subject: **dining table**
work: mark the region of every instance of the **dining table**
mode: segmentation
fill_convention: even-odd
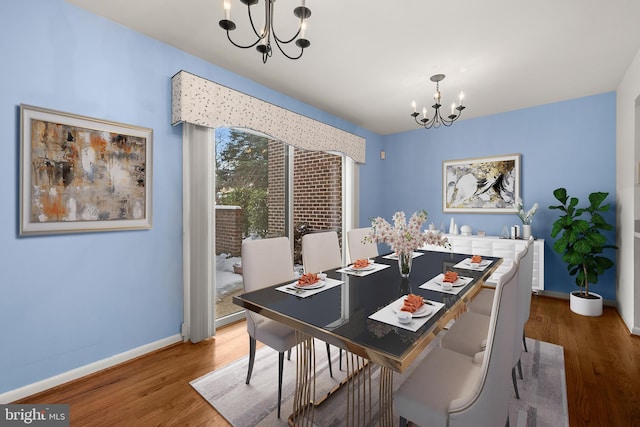
[[[408,368],[435,337],[466,309],[468,303],[483,286],[485,281],[502,263],[502,258],[483,256],[481,263],[471,263],[471,255],[418,249],[413,252],[412,267],[408,277],[401,277],[396,254],[383,254],[371,259],[368,267],[358,269],[350,265],[322,272],[327,275],[322,282],[314,286],[297,286],[296,282],[283,283],[239,295],[232,299],[235,304],[295,329],[298,335],[297,379],[293,414],[289,418],[289,425],[305,424],[297,421],[313,417],[313,407],[324,399],[318,400],[309,384],[315,381],[315,365],[308,360],[314,355],[313,343],[315,338],[346,351],[347,373],[348,396],[361,406],[360,397],[367,392],[366,376],[370,376],[372,365],[380,368],[379,385],[381,425],[393,425],[392,392],[393,372],[401,373]],[[405,298],[409,293],[422,297],[425,303],[421,312],[411,316],[408,323],[400,322],[398,314]],[[449,289],[443,287],[443,274],[449,271],[457,273],[456,286]],[[348,382],[359,375],[358,382],[364,379],[363,390],[357,390]],[[361,412],[371,412],[364,398],[365,409]],[[347,408],[353,408],[354,404],[347,404]]]

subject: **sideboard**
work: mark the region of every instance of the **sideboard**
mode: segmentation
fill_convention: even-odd
[[[424,249],[443,252],[448,251],[459,253],[500,257],[506,260],[511,260],[515,259],[516,253],[524,248],[526,241],[517,239],[503,239],[496,236],[486,236],[482,237],[475,235],[468,236],[447,234],[446,236],[452,248],[446,248],[430,245],[426,245]],[[544,239],[538,239],[534,241],[534,250],[532,290],[536,292],[544,290]],[[486,283],[491,284],[491,277]]]

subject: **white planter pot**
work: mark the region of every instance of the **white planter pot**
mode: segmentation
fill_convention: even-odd
[[[578,314],[589,316],[598,316],[602,315],[603,307],[603,299],[601,295],[592,292],[588,292],[590,296],[594,296],[597,298],[584,298],[576,295],[580,295],[580,291],[570,292],[570,307],[572,311]]]
[[[531,235],[531,225],[527,224],[523,224],[522,229],[522,239],[529,239]]]

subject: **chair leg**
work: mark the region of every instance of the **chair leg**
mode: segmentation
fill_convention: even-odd
[[[287,355],[287,360],[290,360],[291,358],[291,349],[289,349]]]
[[[513,385],[515,393],[517,399],[520,399],[518,390],[516,377],[515,366],[512,369],[512,377]]]
[[[278,394],[278,408],[277,415],[278,419],[280,418],[281,406],[282,383],[283,377],[284,352],[279,352],[279,361]]]
[[[330,346],[329,343],[326,343],[327,357],[328,361],[328,365],[329,369],[330,377],[333,378],[332,367],[330,350]]]
[[[519,375],[520,379],[523,379],[523,375],[522,368],[521,359],[519,359],[517,363],[518,371],[519,371]]]
[[[523,334],[522,338],[525,352],[528,352],[526,341],[524,333],[524,332],[523,330]]]
[[[339,370],[342,370],[342,350],[340,347],[339,352]]]
[[[246,384],[249,384],[253,369],[254,365],[256,348],[256,341],[254,338],[250,337],[250,347],[249,360],[248,371],[246,380]]]

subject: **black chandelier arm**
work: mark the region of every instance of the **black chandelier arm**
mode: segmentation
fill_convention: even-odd
[[[274,38],[274,40],[280,43],[287,44],[291,43],[293,41],[297,38],[301,31],[301,25],[298,29],[298,30],[290,39],[285,41],[281,39],[277,36],[274,28],[272,26],[272,31]]]
[[[274,36],[274,40],[280,43],[284,44],[288,44],[292,42],[300,35],[305,18],[306,19],[311,16],[311,10],[303,6],[299,6],[294,9],[294,15],[300,19],[300,21],[297,32],[289,39],[285,41],[277,36],[275,29],[272,24],[271,30]],[[272,9],[273,14],[274,9]],[[305,38],[301,40],[306,40]]]
[[[304,50],[305,49],[301,47],[300,52],[297,56],[292,56],[288,54],[285,52],[280,44],[280,40],[275,37],[274,38],[275,43],[279,50],[283,55],[289,59],[293,60],[297,60],[298,59],[303,55]]]
[[[258,41],[263,39],[266,36],[258,33],[254,24],[251,12],[251,3],[247,1],[247,7],[248,15],[251,27],[255,34],[257,38],[258,36]],[[271,21],[269,13],[270,11],[270,0],[265,0],[265,21],[266,19],[265,26],[266,31],[268,34],[268,29],[271,24]]]
[[[251,11],[252,2],[247,2],[247,7],[248,15],[251,27],[257,39],[256,41],[250,44],[246,45],[242,45],[234,42],[230,36],[230,32],[236,29],[235,23],[231,20],[224,19],[219,21],[219,26],[225,30],[227,35],[228,40],[236,47],[244,49],[255,47],[264,37],[259,34],[256,29],[253,20],[252,16]],[[268,6],[269,2],[268,0],[264,3]]]
[[[245,49],[254,47],[255,46],[262,40],[259,37],[256,41],[249,45],[242,45],[238,44],[231,39],[229,30],[226,31],[226,32],[228,40],[235,46],[239,48]]]

